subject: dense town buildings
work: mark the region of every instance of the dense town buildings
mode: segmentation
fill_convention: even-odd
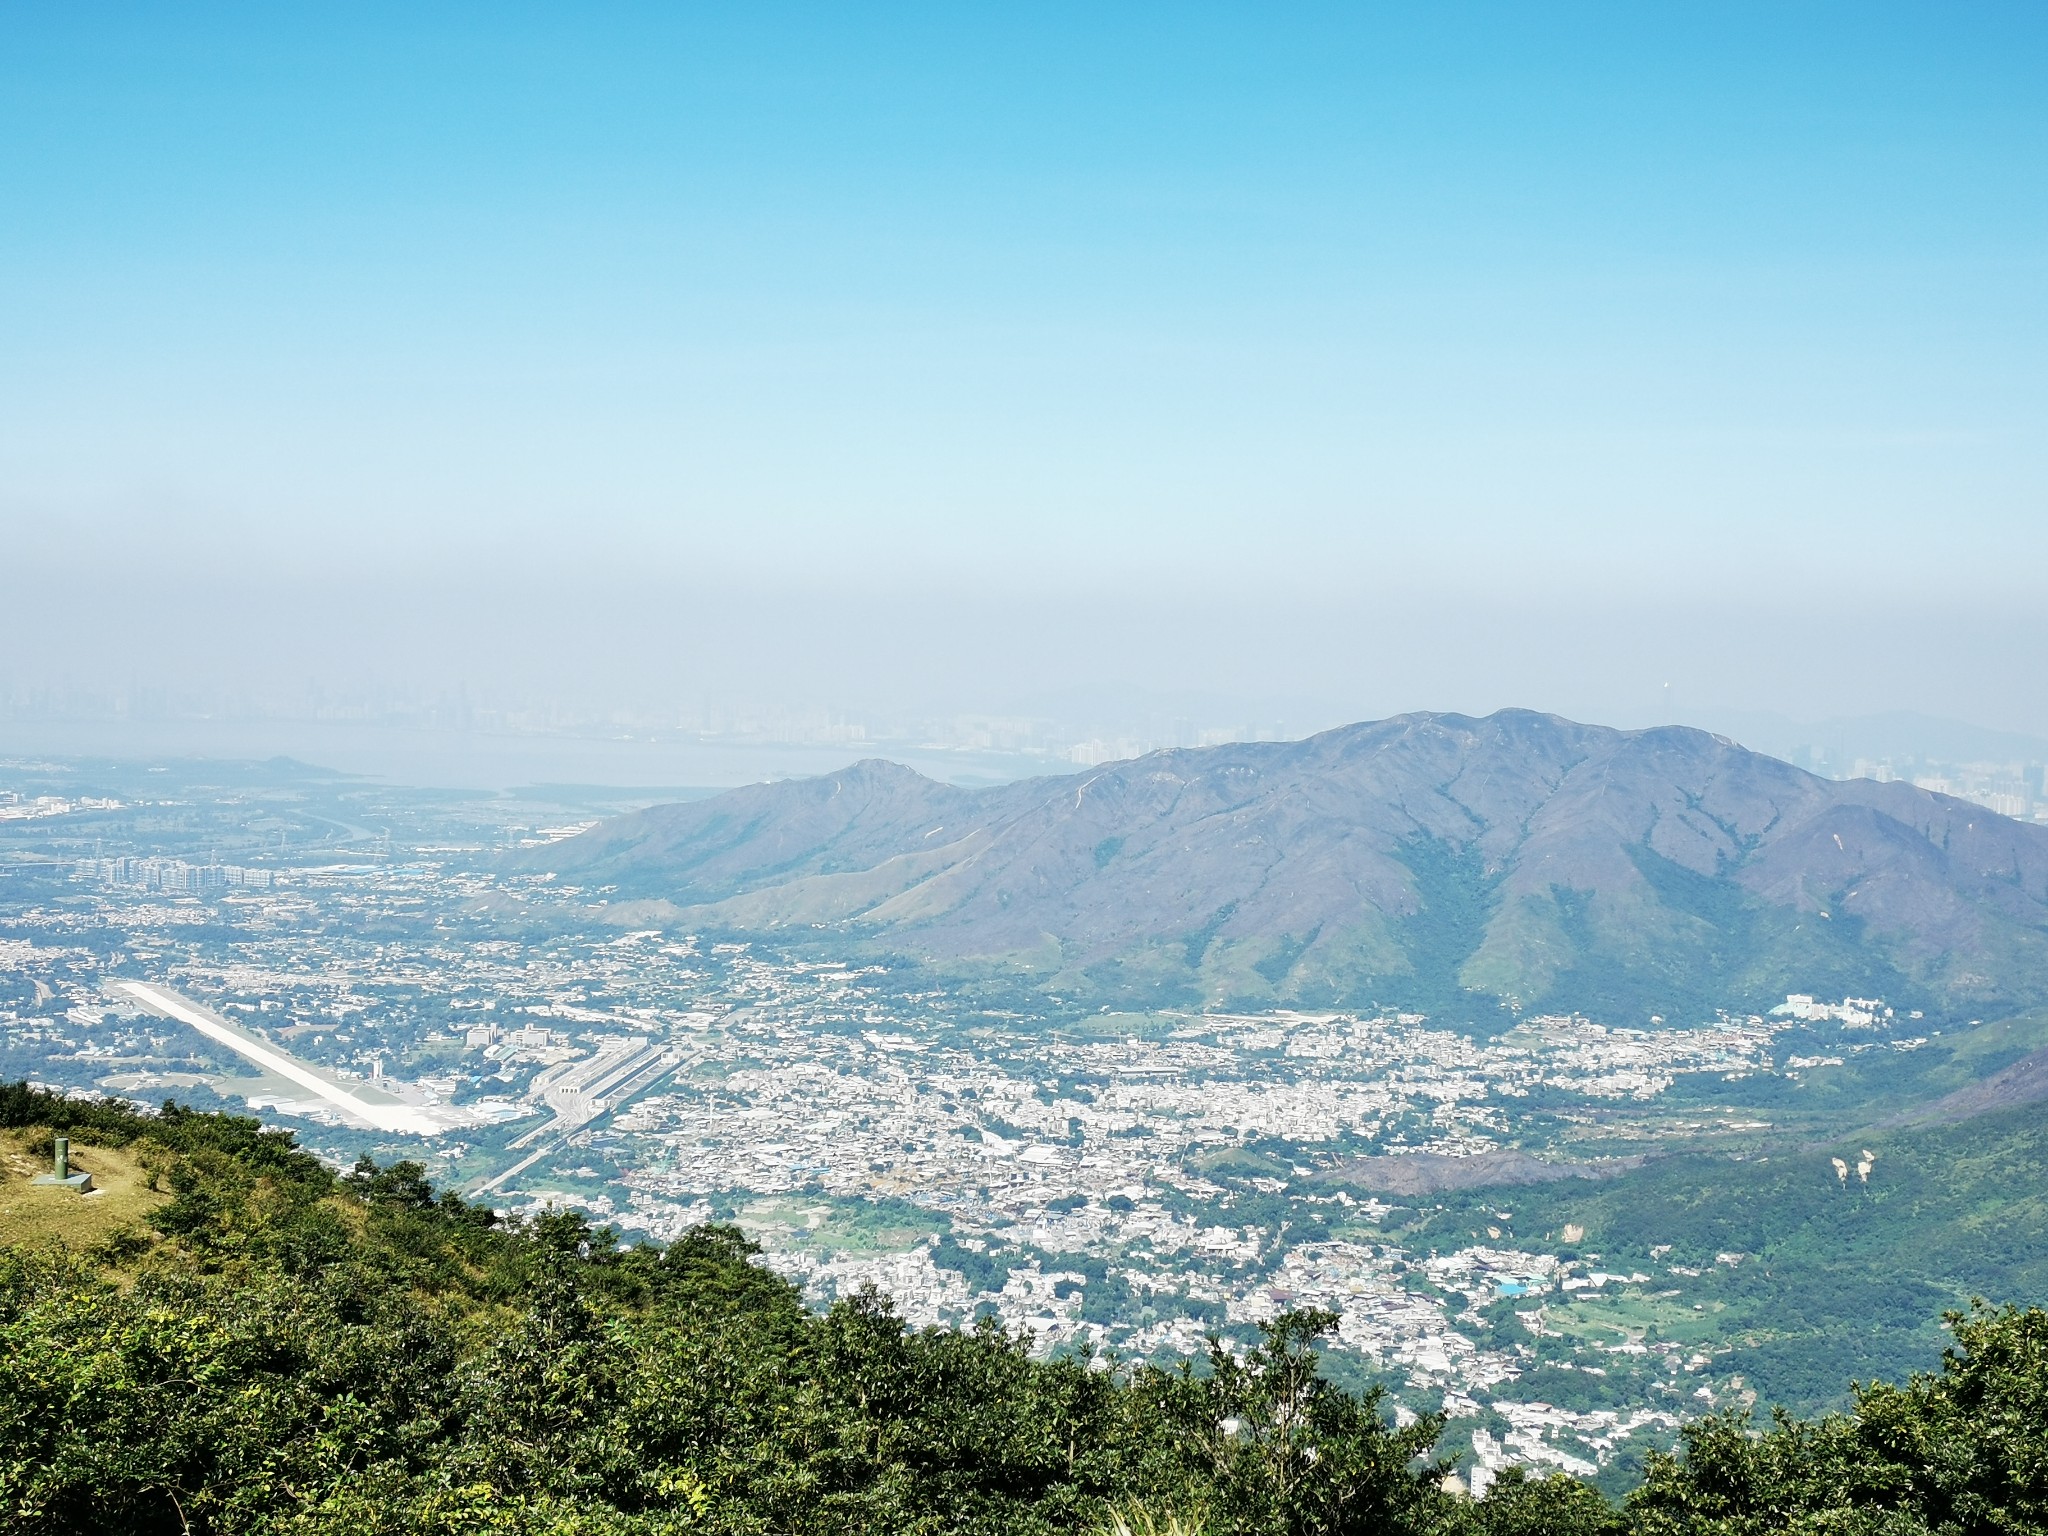
[[[1416,1200],[1378,1194],[1346,1173],[1362,1159],[1457,1159],[1521,1149],[1589,1168],[1674,1140],[1743,1147],[1774,1125],[1736,1086],[1766,1079],[1791,1083],[1864,1055],[1915,1051],[1932,1026],[1879,1000],[1798,995],[1771,1010],[1664,1023],[1534,1013],[1475,1022],[1398,1010],[1082,1012],[1037,995],[950,988],[877,960],[609,921],[600,894],[499,871],[495,850],[582,824],[572,816],[416,804],[407,853],[388,855],[391,836],[230,864],[177,847],[18,863],[7,885],[0,1032],[6,1070],[74,1092],[255,1107],[337,1161],[408,1156],[513,1215],[573,1205],[631,1238],[666,1240],[702,1220],[738,1220],[820,1305],[872,1284],[914,1325],[963,1323],[987,1313],[1035,1344],[1141,1356],[1200,1354],[1211,1334],[1240,1341],[1287,1307],[1320,1306],[1339,1315],[1333,1358],[1393,1389],[1404,1411],[1442,1406],[1466,1427],[1484,1475],[1516,1462],[1581,1470],[1601,1465],[1633,1437],[1667,1438],[1683,1413],[1744,1397],[1701,1325],[1701,1271],[1672,1263],[1611,1270],[1551,1232],[1519,1232],[1510,1190],[1463,1241],[1415,1244],[1390,1217]],[[1555,1402],[1519,1386],[1539,1367],[1595,1383],[1623,1373],[1641,1389]],[[206,1035],[138,1002],[123,981],[173,989],[231,1026]],[[253,813],[234,799],[181,823],[188,846]],[[296,1083],[220,1043],[243,1036],[289,1058]],[[376,1128],[348,1112],[357,1093],[394,1106]],[[279,840],[265,824],[243,846]]]

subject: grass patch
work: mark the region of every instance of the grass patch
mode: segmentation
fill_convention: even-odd
[[[1725,1305],[1717,1300],[1700,1303],[1704,1310],[1695,1310],[1696,1297],[1682,1293],[1680,1298],[1657,1297],[1632,1289],[1614,1296],[1601,1296],[1549,1305],[1543,1310],[1546,1330],[1593,1344],[1610,1345],[1623,1342],[1668,1341],[1692,1346],[1717,1341],[1723,1331],[1718,1320]]]
[[[146,1229],[148,1213],[170,1197],[149,1187],[149,1175],[137,1158],[138,1147],[111,1148],[73,1140],[70,1151],[71,1169],[91,1173],[96,1191],[84,1196],[68,1188],[33,1185],[33,1177],[50,1171],[49,1157],[38,1148],[48,1146],[49,1132],[32,1128],[10,1133],[0,1143],[0,1243],[28,1247],[62,1246],[78,1252],[103,1247],[121,1232]]]
[[[1286,1179],[1293,1175],[1291,1164],[1264,1152],[1237,1145],[1199,1154],[1190,1160],[1197,1172],[1228,1177],[1259,1176]]]
[[[752,1235],[777,1249],[849,1253],[903,1252],[923,1244],[933,1234],[950,1232],[950,1221],[941,1213],[926,1211],[903,1200],[884,1197],[862,1200],[797,1195],[756,1200],[739,1212],[738,1223]]]

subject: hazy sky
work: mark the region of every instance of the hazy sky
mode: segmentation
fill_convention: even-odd
[[[0,683],[467,684],[565,696],[1006,710],[1129,688],[1340,716],[1520,702],[1630,724],[1675,707],[1837,713],[1907,707],[2048,734],[2048,8],[1782,4],[1765,5],[773,7],[7,7],[0,31]]]

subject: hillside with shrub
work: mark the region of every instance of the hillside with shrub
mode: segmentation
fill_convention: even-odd
[[[107,1177],[105,1195],[13,1188],[0,1209],[0,1517],[11,1532],[40,1533],[397,1533],[944,1532],[1473,1533],[2001,1532],[2048,1529],[2048,1314],[1980,1308],[1958,1317],[1939,1374],[1859,1390],[1851,1413],[1754,1427],[1725,1415],[1692,1425],[1678,1457],[1652,1457],[1641,1485],[1617,1505],[1571,1480],[1506,1478],[1476,1502],[1446,1488],[1433,1417],[1396,1428],[1374,1394],[1345,1392],[1320,1373],[1314,1343],[1334,1320],[1317,1312],[1284,1315],[1250,1351],[1215,1349],[1200,1369],[1033,1355],[998,1329],[911,1331],[871,1292],[813,1314],[734,1228],[701,1227],[664,1249],[625,1246],[575,1213],[511,1222],[430,1185],[416,1165],[363,1163],[340,1175],[257,1121],[166,1108],[159,1116],[51,1097],[19,1085],[0,1090],[0,1128],[25,1160],[69,1135],[78,1167]]]

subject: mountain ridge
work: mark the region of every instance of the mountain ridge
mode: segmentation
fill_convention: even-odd
[[[815,779],[749,786],[709,800],[645,809],[516,860],[712,930],[848,937],[872,949],[1093,998],[1345,1005],[1404,1003],[1483,1012],[1502,1006],[1623,1012],[1752,1005],[1790,989],[1866,992],[1960,1008],[2048,996],[2048,832],[1907,784],[1828,780],[1686,726],[1624,732],[1517,709],[1482,717],[1421,713],[1346,726],[1298,741],[1172,749],[1071,774],[966,791],[876,759]]]

